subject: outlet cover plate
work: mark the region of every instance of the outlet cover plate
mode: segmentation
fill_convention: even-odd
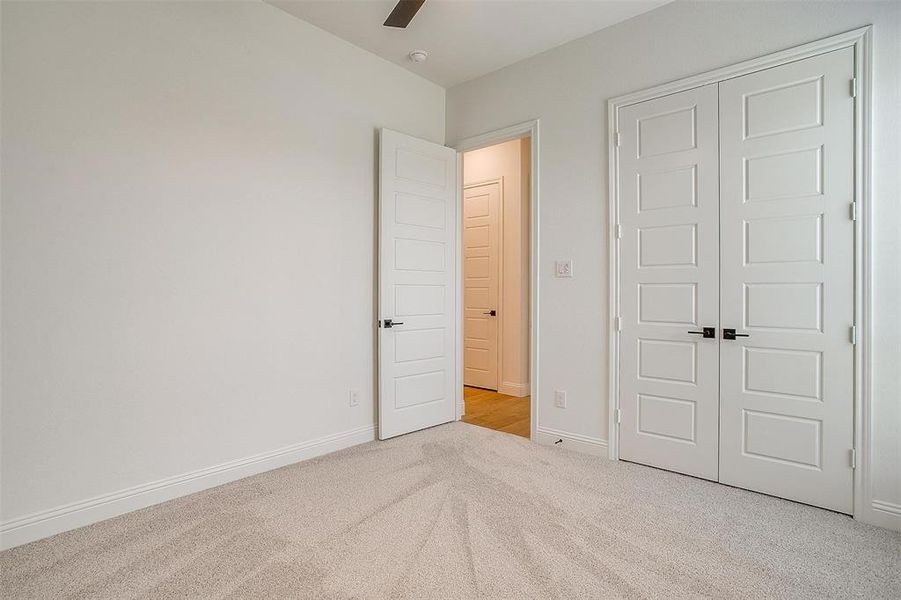
[[[573,265],[571,259],[567,259],[565,260],[561,260],[555,261],[555,278],[573,278]]]

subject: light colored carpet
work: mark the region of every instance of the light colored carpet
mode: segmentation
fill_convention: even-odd
[[[457,422],[388,441],[367,444],[263,474],[0,553],[0,591],[3,598],[499,598],[901,598],[901,536],[826,511],[641,466],[610,461],[533,444],[522,438]]]

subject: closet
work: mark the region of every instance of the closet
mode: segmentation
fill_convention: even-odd
[[[850,47],[618,108],[616,170],[618,205],[619,346],[618,350],[619,458],[849,513],[853,504],[854,358],[854,50]]]

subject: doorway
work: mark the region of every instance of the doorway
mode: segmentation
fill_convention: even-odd
[[[526,379],[514,380],[508,377],[502,352],[497,369],[497,387],[490,392],[514,398],[528,407],[528,437],[535,440],[537,427],[539,271],[536,258],[539,254],[538,213],[538,120],[534,120],[460,141],[452,148],[387,129],[380,130],[379,140],[378,313],[376,321],[378,346],[378,439],[385,439],[464,418],[463,216],[463,154],[514,140],[520,144],[520,159],[529,167],[510,180],[519,182],[525,203],[517,209],[528,250],[520,257],[524,266],[508,278],[508,282],[520,277],[520,306],[510,314],[520,313],[525,326],[502,329],[498,344],[503,344],[504,332],[516,331],[525,338],[517,360],[528,367]],[[488,397],[482,407],[487,415],[501,398]],[[503,294],[502,272],[498,277],[499,295]],[[469,418],[478,412],[474,405]]]
[[[515,138],[462,153],[462,207],[461,213],[462,296],[463,422],[529,438],[531,433],[530,370],[530,281],[531,247],[530,239],[531,137]]]

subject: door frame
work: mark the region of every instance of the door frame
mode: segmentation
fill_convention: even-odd
[[[733,78],[844,48],[853,47],[855,57],[853,90],[856,98],[854,109],[854,206],[856,210],[854,252],[854,317],[856,336],[854,347],[854,446],[856,457],[853,490],[853,515],[855,519],[887,527],[896,527],[897,516],[882,510],[873,504],[870,468],[873,420],[871,406],[872,373],[870,368],[872,323],[871,316],[873,296],[871,290],[872,256],[871,224],[872,220],[871,177],[872,25],[854,30],[708,72],[609,99],[607,103],[608,122],[608,198],[613,199],[608,203],[609,299],[608,329],[609,334],[609,368],[608,458],[619,461],[619,430],[617,419],[619,412],[619,256],[618,223],[619,207],[617,138],[618,110],[622,107]]]
[[[539,119],[534,119],[497,130],[462,139],[450,146],[457,151],[458,213],[461,217],[457,219],[457,252],[456,279],[458,283],[457,296],[456,361],[456,419],[461,420],[465,409],[463,397],[463,310],[462,247],[463,167],[463,153],[521,138],[530,137],[530,166],[529,245],[530,265],[529,296],[530,306],[529,310],[530,338],[529,348],[530,422],[530,439],[535,442],[538,419],[539,361],[539,262]]]

